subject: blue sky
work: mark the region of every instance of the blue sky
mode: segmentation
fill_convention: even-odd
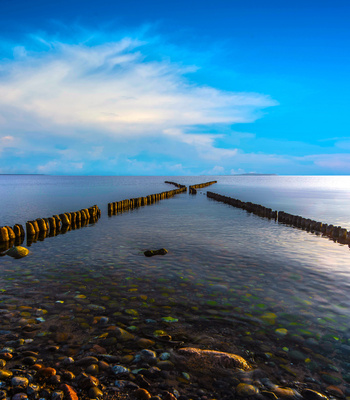
[[[0,173],[32,173],[86,175],[179,175],[257,173],[296,174],[350,174],[350,126],[348,120],[350,101],[350,3],[346,1],[321,1],[224,0],[160,1],[76,0],[44,1],[0,0]]]

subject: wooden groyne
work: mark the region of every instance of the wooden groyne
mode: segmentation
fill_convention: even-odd
[[[208,191],[207,193],[207,197],[214,199],[214,200],[228,204],[234,207],[242,209],[261,217],[277,220],[278,212],[255,203],[248,202],[244,202],[240,200],[232,198],[227,196],[221,195]]]
[[[32,220],[26,222],[26,236],[23,226],[17,223],[13,228],[6,226],[0,228],[0,251],[4,251],[15,245],[18,246],[24,242],[25,235],[27,238],[27,245],[29,246],[38,240],[43,240],[47,237],[55,236],[59,234],[63,234],[71,230],[78,229],[91,223],[95,223],[101,217],[101,212],[97,205],[74,212],[64,213],[47,218],[39,218]]]
[[[186,188],[186,186],[175,182],[169,181],[165,181],[164,183],[173,185],[179,188]]]
[[[176,195],[187,191],[186,186],[181,185],[180,189],[176,189],[159,193],[157,194],[152,194],[145,197],[132,198],[110,203],[108,203],[108,215],[110,216],[128,210],[144,206],[153,204],[161,200],[170,198]]]
[[[265,218],[273,219],[281,223],[318,234],[321,234],[341,243],[346,244],[346,243],[350,244],[350,231],[342,227],[327,224],[300,216],[287,213],[283,211],[274,211],[261,205],[249,202],[245,202],[232,198],[207,191],[207,197],[215,200],[221,202],[228,204],[237,208],[240,208],[259,216]]]
[[[7,226],[0,227],[0,251],[4,251],[15,245],[18,246],[22,244],[24,240],[25,234],[25,232],[23,226],[19,224],[15,224],[13,227]]]
[[[214,184],[218,182],[216,181],[209,181],[211,182],[207,182],[194,185],[189,186],[189,193],[194,195],[197,194],[197,189],[209,186]]]

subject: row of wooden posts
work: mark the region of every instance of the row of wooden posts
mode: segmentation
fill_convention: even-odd
[[[89,223],[96,222],[101,215],[101,212],[97,205],[74,212],[64,213],[47,218],[39,218],[26,222],[27,246],[39,239],[42,240],[48,236],[55,236],[58,234],[66,233],[68,230],[81,228]],[[14,245],[19,245],[23,243],[25,235],[25,231],[22,225],[16,224],[13,228],[6,226],[0,228],[0,250],[2,251],[6,250]]]
[[[211,198],[217,201],[225,203],[237,208],[240,208],[257,215],[263,217],[271,219],[277,219],[278,212],[260,205],[249,202],[244,202],[240,200],[232,198],[227,196],[221,195],[208,191],[207,193],[207,197]]]
[[[174,182],[170,181],[166,181],[163,183],[171,184],[179,188],[184,188],[187,186]]]
[[[309,219],[296,215],[290,214],[283,211],[274,211],[270,208],[267,208],[261,205],[249,202],[245,202],[226,196],[207,191],[207,197],[211,198],[217,201],[225,203],[235,207],[243,209],[261,217],[277,220],[278,222],[309,231],[322,234],[340,242],[341,243],[350,243],[350,231],[339,226],[330,225]]]
[[[142,206],[149,205],[164,199],[170,198],[180,193],[186,192],[187,190],[186,186],[181,185],[181,188],[163,192],[142,197],[127,199],[116,202],[108,203],[108,215],[114,215],[121,212],[131,209],[137,208]]]
[[[189,186],[189,193],[194,195],[197,194],[197,189],[209,186],[214,184],[218,182],[216,181],[211,181],[209,182],[203,183]]]

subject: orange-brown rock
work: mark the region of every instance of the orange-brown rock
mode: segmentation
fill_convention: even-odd
[[[206,372],[221,370],[238,370],[236,369],[248,370],[251,368],[247,361],[243,358],[241,356],[229,353],[211,350],[204,350],[196,348],[182,348],[177,350],[175,357],[175,360],[183,364],[189,369],[193,371]]]

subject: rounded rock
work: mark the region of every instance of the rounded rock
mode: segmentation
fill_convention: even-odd
[[[6,254],[7,255],[12,257],[16,259],[22,258],[28,255],[29,254],[29,250],[27,248],[20,246],[15,246],[7,251]]]
[[[52,392],[51,399],[54,400],[62,400],[64,399],[64,395],[63,391],[59,390],[55,390],[57,391]]]
[[[236,394],[241,397],[247,397],[255,395],[258,393],[258,389],[254,386],[249,384],[241,383],[236,387]]]
[[[12,395],[12,400],[24,400],[28,399],[28,395],[26,393],[20,392],[21,393],[16,393],[13,397]]]
[[[145,361],[148,362],[155,362],[157,358],[157,357],[156,353],[152,350],[146,349],[144,349],[140,351],[141,358]]]
[[[152,397],[150,393],[145,389],[139,388],[140,389],[136,389],[132,394],[132,398],[136,400],[148,400]]]
[[[126,374],[130,372],[130,370],[129,369],[124,367],[121,365],[115,365],[111,367],[112,370],[115,375],[124,374]]]
[[[11,381],[12,386],[16,389],[26,389],[29,383],[29,381],[27,378],[19,376],[15,376],[17,377],[13,377]]]
[[[99,371],[99,368],[97,364],[92,364],[88,366],[85,371],[87,371],[85,372],[91,375],[97,375]]]
[[[89,356],[91,357],[85,357],[77,361],[75,361],[75,365],[80,366],[90,366],[92,364],[97,364],[99,360],[95,357]]]
[[[31,366],[35,364],[37,360],[38,359],[32,356],[28,356],[28,357],[23,358],[22,362],[26,365]]]
[[[328,400],[328,397],[314,390],[310,389],[304,389],[301,394],[307,400]]]
[[[98,398],[102,398],[103,397],[103,393],[102,390],[95,386],[90,388],[88,394],[89,398],[94,399]]]

